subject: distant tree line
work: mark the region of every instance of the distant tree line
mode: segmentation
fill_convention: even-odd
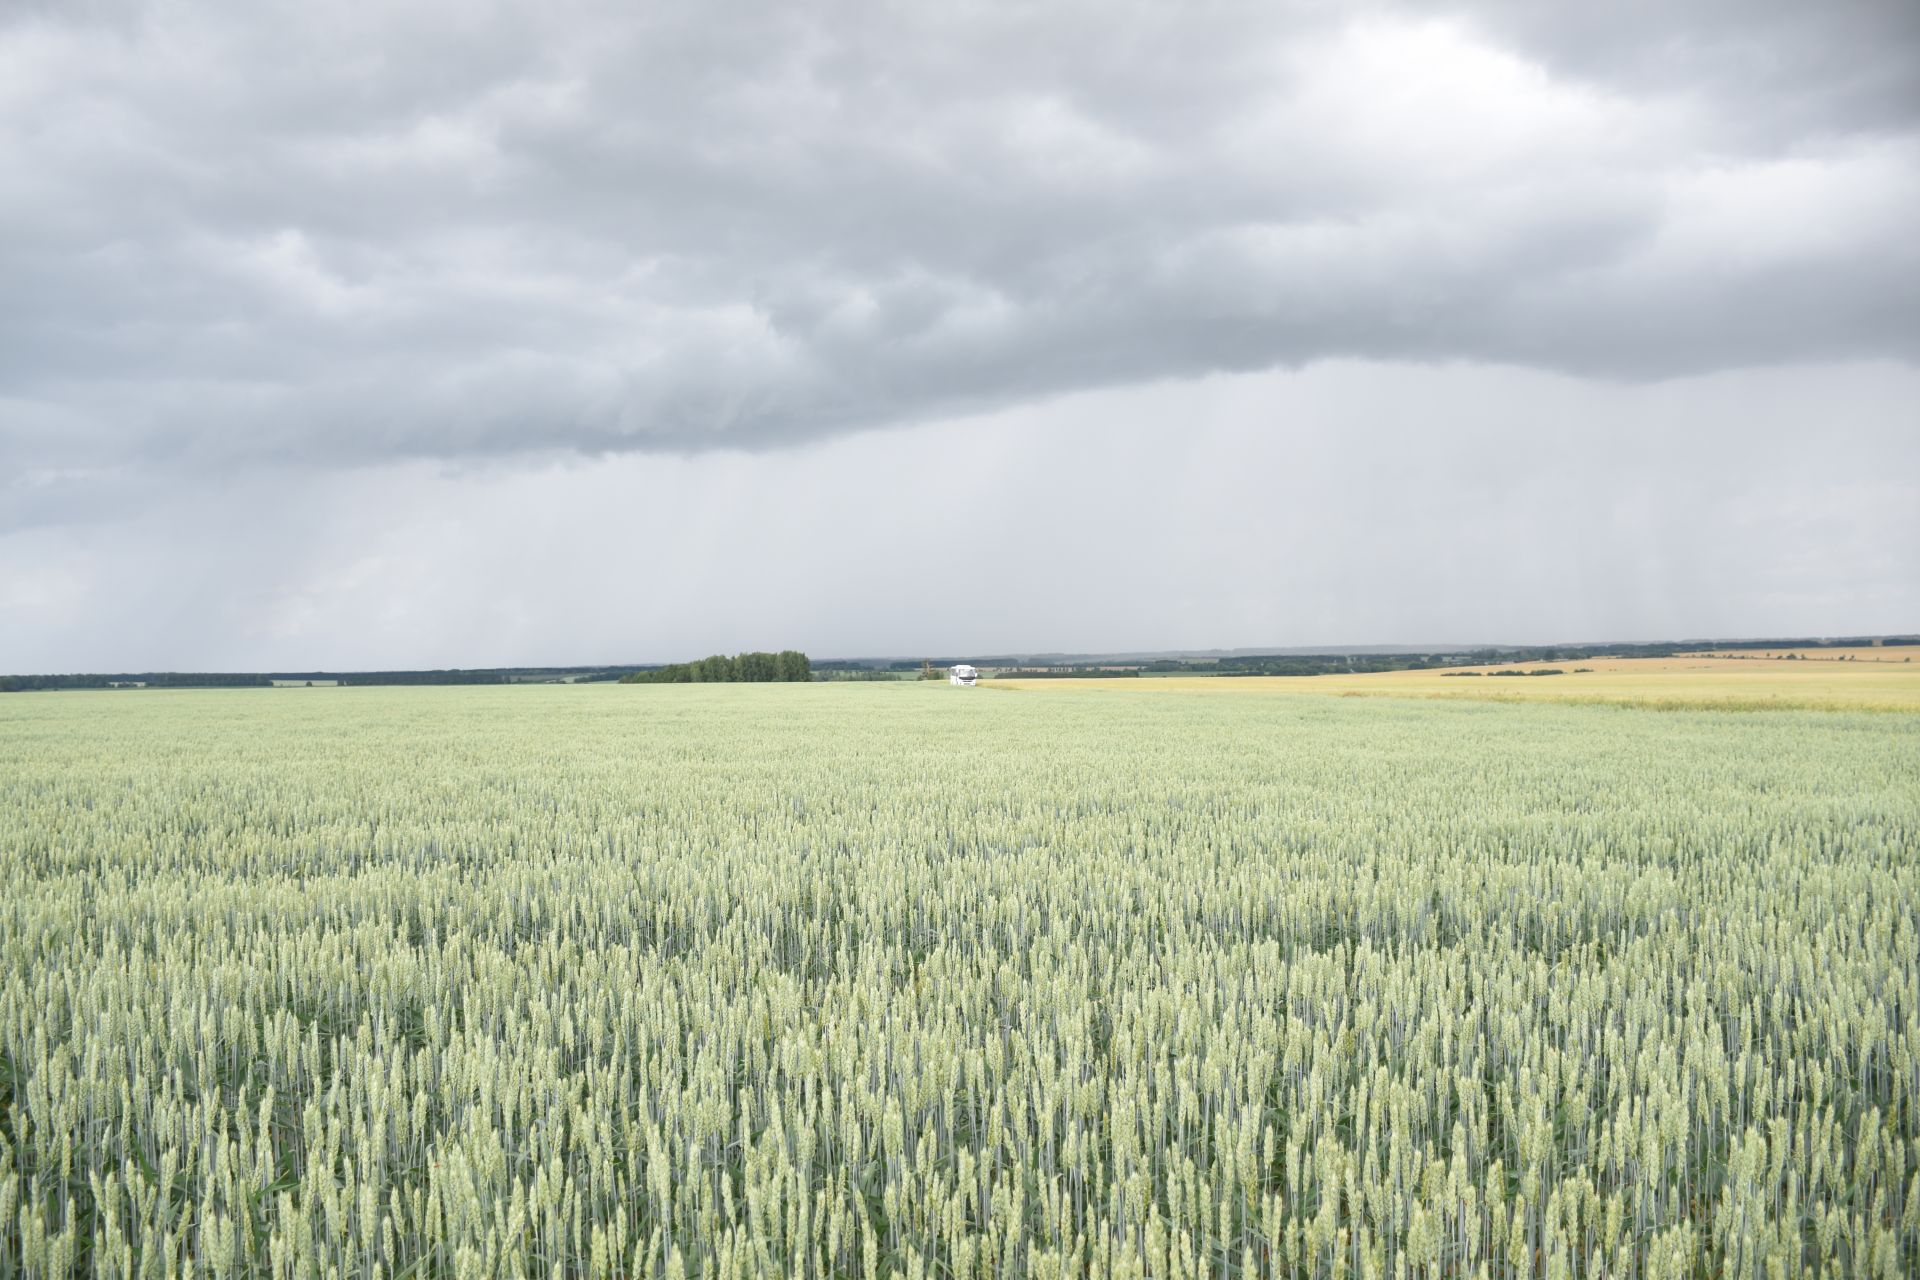
[[[793,650],[777,652],[745,652],[731,656],[717,654],[689,663],[672,664],[649,670],[635,671],[623,677],[621,683],[807,682],[813,678],[811,664],[806,654]]]
[[[621,666],[612,668],[537,668],[424,670],[418,671],[227,673],[203,672],[91,673],[0,675],[0,693],[82,689],[109,689],[139,686],[151,688],[269,688],[276,682],[328,682],[346,686],[506,684],[548,682],[570,679],[576,682],[612,681],[637,668]]]
[[[113,674],[74,673],[69,674],[19,675],[0,676],[0,692],[18,692],[72,689],[105,689],[141,685],[158,688],[271,687],[273,677],[248,673],[159,673]]]
[[[1435,663],[1428,655],[1407,654],[1385,655],[1265,655],[1239,656],[1207,662],[1173,659],[1157,660],[1144,665],[1143,670],[1155,673],[1199,674],[1221,676],[1314,676],[1339,673],[1376,672],[1426,667]]]

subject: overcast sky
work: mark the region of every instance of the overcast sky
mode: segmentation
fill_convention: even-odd
[[[1894,0],[1535,3],[631,3],[626,0],[391,0],[377,5],[0,0],[0,671],[324,668],[658,661],[761,646],[836,655],[1871,633],[1920,627],[1920,7]]]

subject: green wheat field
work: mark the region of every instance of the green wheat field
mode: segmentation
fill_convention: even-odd
[[[1727,711],[1157,690],[1076,697],[903,685],[607,686],[37,694],[0,701],[0,1275],[231,1277],[1529,1277],[1910,1276],[1920,1264],[1920,714],[1890,711]]]

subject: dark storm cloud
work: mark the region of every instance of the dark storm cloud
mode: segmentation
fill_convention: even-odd
[[[1698,92],[1739,104],[1741,117],[1727,122],[1757,146],[1792,146],[1821,131],[1848,132],[1865,129],[1910,130],[1920,109],[1920,7],[1893,0],[1835,0],[1814,6],[1790,0],[1619,0],[1603,5],[1544,5],[1525,0],[1476,0],[1470,16],[1483,30],[1564,74],[1582,76],[1625,91]]]
[[[1484,361],[1633,380],[1781,362],[1914,357],[1920,348],[1914,221],[1920,214],[1920,49],[1910,6],[1885,3],[1411,7],[1304,4],[804,5],[401,3],[372,6],[100,3],[0,9],[0,431],[8,526],[58,519],[111,499],[113,475],[574,450],[590,453],[770,445],[997,408],[1067,391],[1332,359]]]

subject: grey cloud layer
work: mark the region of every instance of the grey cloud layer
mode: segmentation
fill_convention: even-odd
[[[1338,358],[1494,361],[1632,380],[1775,362],[1920,355],[1917,25],[1902,4],[1635,6],[1546,21],[1535,5],[1492,3],[1457,12],[1325,5],[793,5],[457,4],[412,0],[378,6],[119,4],[14,7],[0,39],[0,462],[47,494],[106,465],[133,468],[485,455],[556,447],[590,452],[768,445],[1003,406],[1074,389]]]
[[[789,450],[445,465],[419,462],[360,469],[260,468],[235,476],[186,476],[155,505],[110,523],[26,530],[0,542],[0,671],[357,668],[658,660],[795,644],[819,656],[1392,642],[1506,642],[1911,631],[1920,617],[1920,437],[1902,407],[1920,403],[1920,371],[1900,364],[1805,367],[1626,385],[1487,366],[1437,369],[1335,361],[1307,369],[1085,392],[970,420],[820,442]]]

